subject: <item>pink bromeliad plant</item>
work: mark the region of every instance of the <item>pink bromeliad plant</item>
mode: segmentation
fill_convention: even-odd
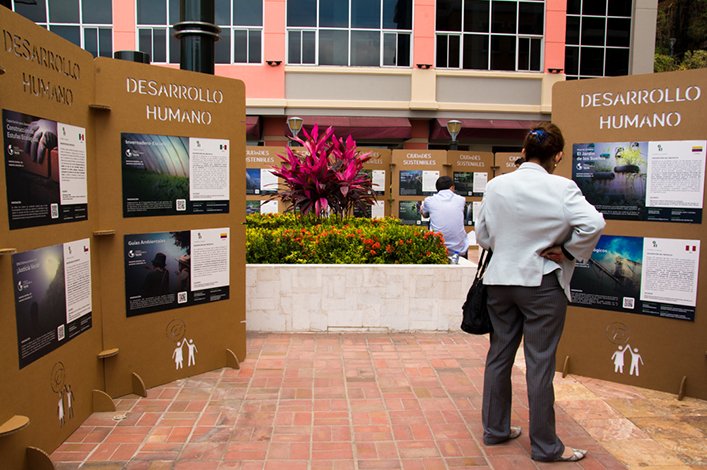
[[[363,164],[370,158],[370,154],[358,155],[356,143],[350,135],[345,139],[337,138],[331,126],[320,136],[318,124],[314,124],[311,134],[304,128],[304,139],[292,138],[302,147],[287,148],[287,156],[278,155],[282,161],[282,165],[273,169],[273,174],[281,178],[287,188],[278,195],[283,201],[289,203],[288,211],[298,211],[303,215],[326,216],[329,212],[342,217],[350,214],[354,208],[364,209],[375,201],[371,178],[362,172]]]

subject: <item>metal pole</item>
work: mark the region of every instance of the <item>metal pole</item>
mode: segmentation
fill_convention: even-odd
[[[180,69],[212,74],[214,74],[215,53],[214,55],[215,43],[219,38],[220,29],[215,23],[215,13],[214,0],[180,0],[180,22],[173,25],[176,37],[180,40]]]

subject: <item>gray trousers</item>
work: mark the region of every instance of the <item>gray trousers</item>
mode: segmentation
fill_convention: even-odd
[[[488,286],[488,306],[494,331],[490,337],[490,348],[487,356],[484,380],[482,419],[485,443],[491,445],[506,441],[510,433],[512,393],[511,372],[518,347],[523,337],[526,363],[526,376],[529,406],[529,433],[531,444],[531,458],[539,460],[552,460],[562,455],[565,447],[556,434],[555,425],[553,379],[555,371],[555,355],[565,321],[567,299],[554,272],[543,276],[541,287],[501,286]]]

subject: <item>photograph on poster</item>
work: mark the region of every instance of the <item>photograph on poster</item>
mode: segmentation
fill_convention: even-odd
[[[572,305],[607,310],[694,321],[695,314],[699,251],[699,241],[670,239],[645,239],[641,237],[615,236],[603,235],[595,248],[591,258],[585,263],[577,263],[571,283]]]
[[[88,216],[87,207],[86,132],[83,128],[4,109],[2,113],[9,228],[15,229],[87,220]]]
[[[426,225],[430,218],[424,218],[420,213],[420,208],[423,201],[399,201],[399,217],[402,223],[408,225]]]
[[[659,142],[623,142],[574,144],[572,154],[573,178],[587,199],[608,219],[657,221],[691,223],[701,223],[705,168],[705,141],[663,141]]]
[[[473,196],[474,194],[473,190],[474,172],[462,172],[454,171],[453,174],[453,181],[455,193],[462,196]]]
[[[227,213],[229,209],[229,161],[228,140],[129,133],[121,133],[122,172],[123,188],[123,213],[125,217],[133,217],[209,213]]]
[[[171,232],[162,232],[124,235],[126,305],[127,317],[192,305],[200,303],[224,300],[229,297],[229,228]]]
[[[21,369],[92,327],[90,244],[89,239],[84,239],[15,254],[12,259],[19,360],[19,366]]]

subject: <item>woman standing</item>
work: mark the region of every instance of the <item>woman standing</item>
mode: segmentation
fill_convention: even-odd
[[[521,435],[520,427],[511,425],[511,372],[517,350],[523,337],[527,370],[526,375],[529,401],[531,456],[535,461],[580,461],[586,454],[586,450],[566,448],[555,432],[553,376],[555,371],[555,355],[564,324],[567,303],[570,298],[569,284],[576,261],[589,259],[605,225],[603,217],[585,198],[573,180],[551,174],[563,158],[564,139],[559,128],[547,122],[531,130],[525,138],[523,151],[524,163],[514,172],[496,177],[488,183],[475,229],[479,246],[494,251],[483,281],[488,287],[488,306],[494,331],[491,335],[485,371],[482,416],[485,445],[496,445]]]

